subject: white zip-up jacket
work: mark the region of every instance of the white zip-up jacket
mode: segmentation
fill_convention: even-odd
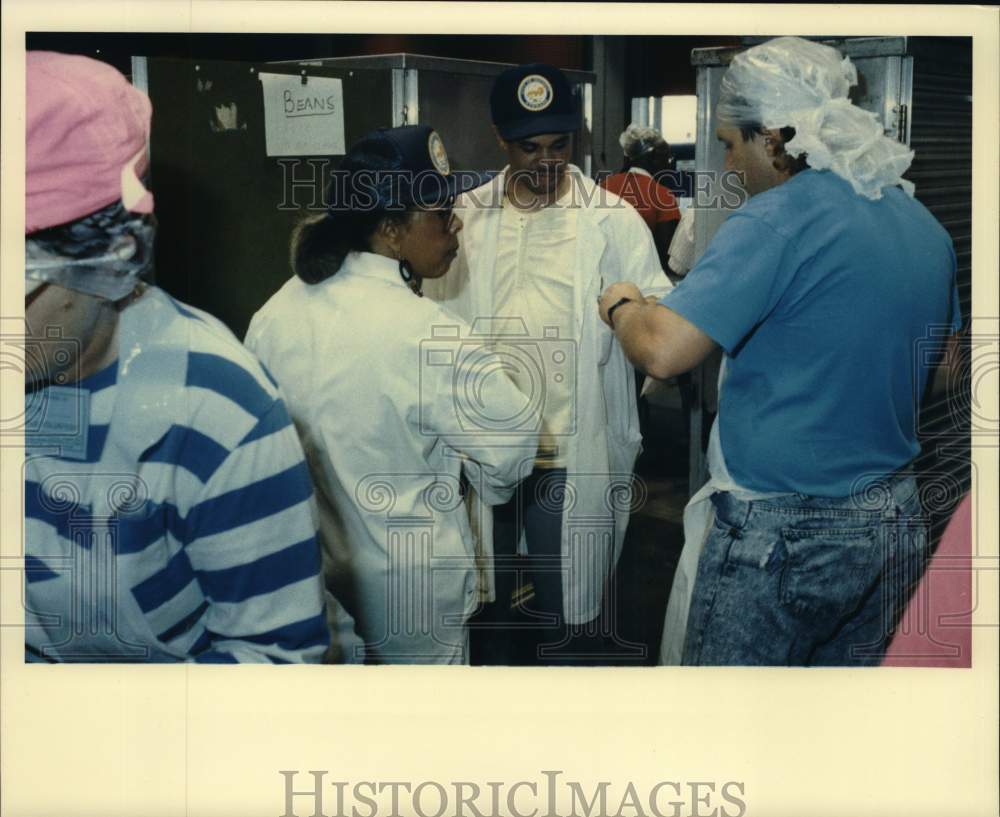
[[[632,369],[611,331],[600,319],[596,302],[604,289],[616,281],[633,281],[644,294],[660,297],[672,286],[660,267],[652,235],[638,213],[623,199],[599,187],[572,165],[567,169],[577,187],[575,196],[580,205],[575,268],[567,273],[573,276],[576,355],[576,431],[566,439],[567,487],[564,498],[562,537],[564,616],[569,624],[591,621],[600,611],[604,582],[619,557],[633,500],[632,470],[641,446]],[[459,253],[447,277],[424,283],[426,292],[475,326],[479,319],[495,317],[496,261],[507,168],[488,183],[459,197],[455,210],[464,222]],[[491,516],[487,513],[482,535],[492,541]]]
[[[279,383],[301,438],[317,492],[327,582],[354,617],[370,659],[394,663],[467,663],[465,619],[485,596],[484,568],[492,561],[491,551],[478,551],[463,498],[466,481],[488,504],[504,503],[531,466],[537,446],[537,418],[532,417],[524,397],[477,343],[468,341],[469,327],[430,298],[418,298],[401,279],[396,261],[370,253],[351,253],[335,276],[311,286],[293,277],[254,316],[245,339]],[[475,407],[463,404],[464,384],[470,384],[490,416],[522,418],[518,427],[494,433],[476,423]]]

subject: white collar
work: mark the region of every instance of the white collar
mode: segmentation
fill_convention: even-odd
[[[355,275],[376,280],[386,284],[403,287],[418,296],[422,296],[420,289],[421,278],[413,276],[416,285],[403,279],[400,261],[371,252],[362,252],[352,251],[347,256],[338,275]]]
[[[643,168],[637,166],[633,166],[626,172],[636,173],[634,174],[643,175],[650,178],[653,178],[652,174]]]
[[[406,286],[399,271],[399,262],[391,258],[370,252],[351,251],[346,257],[341,268],[336,275],[347,274],[377,279]]]
[[[501,214],[506,190],[506,180],[509,169],[509,165],[479,188],[463,193],[456,204],[456,208],[468,211],[461,214],[465,220],[469,210],[497,214]],[[568,163],[567,172],[574,174],[575,180],[588,195],[588,201],[594,201],[596,184],[575,165]],[[579,208],[579,217],[603,222],[616,209],[591,205]]]
[[[487,184],[493,186],[495,206],[502,206],[507,197],[506,184],[511,167],[507,165]],[[596,184],[581,171],[579,167],[571,163],[567,163],[566,172],[572,184],[579,184],[585,192],[589,192]],[[572,192],[569,188],[561,199]]]

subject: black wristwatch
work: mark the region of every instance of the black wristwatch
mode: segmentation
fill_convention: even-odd
[[[635,302],[634,299],[627,297],[622,297],[608,309],[607,314],[609,326],[614,332],[613,319],[613,314],[616,309],[627,303]]]

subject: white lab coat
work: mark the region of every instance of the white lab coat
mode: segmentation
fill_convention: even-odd
[[[253,318],[245,341],[278,381],[303,442],[317,492],[327,581],[354,616],[370,656],[391,663],[467,663],[465,620],[485,596],[482,566],[491,562],[491,551],[478,551],[462,496],[461,472],[487,504],[504,503],[531,466],[537,444],[537,420],[525,423],[526,430],[490,435],[464,422],[454,398],[455,384],[469,374],[457,351],[469,328],[431,299],[418,297],[402,282],[396,261],[369,253],[351,253],[335,276],[313,286],[292,277]],[[523,415],[527,401],[505,375],[481,378],[479,395],[498,416]]]
[[[599,318],[597,301],[604,288],[617,281],[633,281],[644,293],[661,296],[672,286],[660,267],[651,233],[639,215],[626,201],[598,187],[574,166],[569,166],[582,204],[577,219],[576,265],[573,274],[577,348],[576,431],[566,439],[567,486],[563,506],[562,542],[564,615],[568,624],[590,622],[600,611],[605,580],[620,554],[629,517],[633,466],[641,447],[632,368],[610,330]],[[464,223],[459,254],[448,276],[425,284],[425,291],[477,327],[477,319],[494,317],[495,271],[506,170],[485,185],[460,196],[455,208]],[[492,518],[487,512],[482,534],[492,540]]]

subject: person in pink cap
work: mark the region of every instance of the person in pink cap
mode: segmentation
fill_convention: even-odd
[[[30,51],[27,56],[25,262],[26,286],[25,644],[27,661],[286,662],[318,661],[333,654],[315,535],[313,492],[302,450],[278,390],[257,360],[215,318],[178,302],[150,283],[155,227],[152,196],[142,183],[151,117],[150,101],[114,68],[82,56]]]

